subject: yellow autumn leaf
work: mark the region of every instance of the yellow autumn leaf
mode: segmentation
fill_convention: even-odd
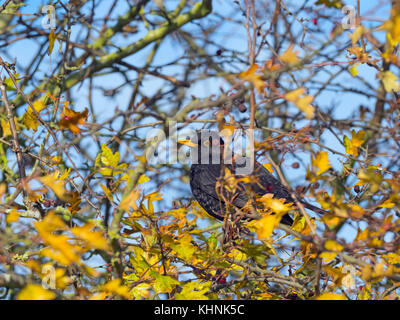
[[[381,55],[381,56],[384,60],[384,61],[389,63],[390,62],[394,64],[396,64],[398,60],[398,59],[394,52],[393,53],[393,48],[388,47]]]
[[[372,193],[375,193],[379,188],[383,180],[382,174],[376,171],[376,169],[371,166],[366,169],[363,168],[358,171],[357,178],[361,179],[360,180],[356,185],[360,185],[369,184],[369,188]]]
[[[381,79],[383,85],[386,92],[393,92],[391,91],[398,92],[399,90],[399,84],[398,79],[396,75],[390,71],[382,71],[384,72],[380,72],[377,76],[380,80]]]
[[[369,235],[369,229],[367,228],[366,227],[363,231],[359,230],[358,231],[357,235],[355,240],[358,241],[366,241],[368,239]]]
[[[128,213],[131,207],[134,210],[138,210],[138,207],[136,201],[139,199],[140,195],[140,191],[135,189],[134,188],[120,203],[120,207]]]
[[[343,139],[344,146],[347,153],[354,156],[358,156],[358,147],[359,147],[364,143],[365,139],[365,131],[361,130],[356,133],[355,130],[352,130],[352,138],[351,140],[345,135]]]
[[[227,191],[233,193],[236,191],[238,182],[235,177],[227,167],[224,168],[223,186]],[[219,191],[220,182],[217,182],[217,187]]]
[[[56,298],[56,294],[53,292],[43,288],[42,285],[36,284],[29,284],[23,288],[20,292],[17,297],[18,300],[52,300]]]
[[[152,286],[147,283],[142,283],[140,284],[135,286],[131,291],[131,293],[134,298],[139,300],[139,299],[143,298],[147,299],[151,296],[151,292]]]
[[[345,135],[343,138],[343,142],[345,147],[346,153],[350,154],[351,155],[358,156],[358,149],[355,147],[353,145],[350,139]]]
[[[45,186],[51,189],[56,195],[59,199],[66,199],[68,196],[67,191],[65,188],[65,181],[59,180],[59,173],[58,171],[54,171],[54,172],[48,175],[38,178],[41,183]]]
[[[400,41],[400,14],[395,11],[397,10],[393,10],[394,14],[392,14],[392,18],[391,19],[392,23],[391,30],[391,37],[395,44],[396,46]]]
[[[287,101],[291,102],[298,107],[301,111],[305,113],[307,119],[311,119],[314,117],[315,109],[311,104],[312,100],[315,98],[309,95],[304,95],[305,91],[305,88],[301,87],[297,89],[296,89],[285,94],[284,96]]]
[[[284,214],[269,214],[258,220],[254,220],[247,224],[248,226],[256,232],[258,240],[259,239],[268,239],[271,235],[273,231],[279,223],[283,215]]]
[[[105,284],[101,286],[100,285],[100,290],[110,294],[113,293],[128,299],[130,298],[129,288],[126,286],[121,284],[121,279],[117,278],[109,281]]]
[[[81,252],[82,254],[82,249],[80,246],[76,246],[70,243],[70,238],[64,234],[56,234],[55,231],[67,230],[68,228],[61,218],[52,211],[50,211],[43,220],[33,223],[39,235],[43,240],[45,244],[51,248],[45,248],[41,250],[41,254],[45,256],[49,257],[59,262],[64,265],[69,265],[73,263],[79,263],[80,257]]]
[[[92,248],[102,250],[107,250],[111,249],[106,238],[104,237],[102,232],[93,230],[95,226],[93,223],[88,222],[84,225],[80,227],[75,227],[71,228],[70,232],[76,236],[74,237],[76,237],[85,241],[89,249]]]
[[[64,289],[71,283],[71,279],[66,275],[66,269],[64,268],[59,268],[55,267],[55,265],[51,263],[47,263],[40,266],[39,265],[36,260],[29,260],[29,267],[37,273],[38,273],[42,280],[44,280],[42,279],[49,280],[50,279],[44,279],[49,276],[49,270],[51,270],[53,276],[54,274],[55,285],[55,289]]]
[[[67,102],[65,102],[63,110],[61,114],[60,115],[60,119],[58,123],[60,128],[65,130],[66,129],[70,130],[73,134],[77,134],[80,133],[80,129],[77,125],[84,125],[88,117],[88,110],[86,107],[85,110],[81,112],[77,112],[69,108]]]
[[[379,28],[379,30],[383,30],[387,31],[386,36],[388,42],[392,48],[396,46],[400,41],[400,14],[397,9],[392,9],[391,15],[390,19],[384,22]]]
[[[305,228],[307,224],[306,225],[305,217],[301,214],[295,214],[294,219],[294,221],[291,227],[294,231],[296,231],[300,233],[302,233]]]
[[[297,107],[303,112],[305,113],[307,119],[311,119],[315,117],[314,116],[315,109],[311,104],[314,98],[315,97],[313,97],[309,95],[305,95],[305,96],[299,98],[296,103]]]
[[[271,173],[275,172],[274,171],[271,163],[265,163],[263,166]]]
[[[291,45],[279,58],[280,61],[287,64],[296,64],[299,60],[297,56],[298,55],[298,51],[293,51],[293,45]]]
[[[155,292],[155,294],[171,292],[176,286],[180,284],[178,280],[173,278],[169,276],[162,275],[152,270],[150,272],[150,276],[155,278],[155,280],[153,284],[153,288]]]
[[[148,177],[144,174],[143,174],[139,177],[138,182],[139,183],[145,183],[151,180],[150,179],[149,177]]]
[[[272,71],[278,70],[281,66],[279,64],[275,63],[275,59],[270,59],[266,61],[264,68],[269,70]]]
[[[19,217],[19,214],[17,210],[12,210],[7,214],[6,221],[8,223],[10,223],[18,221]]]
[[[101,147],[102,151],[100,161],[101,159],[102,164],[107,165],[105,166],[113,167],[117,166],[120,159],[120,155],[119,152],[112,153],[111,149],[105,144],[103,143]]]
[[[286,101],[287,100],[293,102],[297,100],[299,96],[304,94],[306,88],[300,87],[285,94]]]
[[[51,164],[56,165],[56,164],[60,164],[62,160],[62,157],[58,156],[54,156],[50,158],[50,160]]]
[[[253,64],[249,69],[243,72],[239,75],[242,80],[252,83],[258,92],[263,93],[266,86],[266,84],[264,80],[262,80],[262,76],[260,74],[256,74],[256,70],[257,71],[259,67],[257,64]]]
[[[158,201],[162,199],[162,194],[159,193],[159,191],[155,191],[153,192],[148,194],[143,197],[148,200],[148,205],[147,214],[153,214],[154,212],[153,200],[154,201]]]
[[[233,122],[233,121],[232,117],[229,123],[224,123],[221,127],[220,135],[226,140],[230,140],[232,138],[230,138],[234,133],[236,129],[236,128]]]
[[[324,151],[320,152],[315,156],[315,158],[312,157],[311,162],[313,167],[318,168],[318,169],[316,172],[317,175],[319,175],[327,171],[331,166],[329,162],[329,160],[328,153]]]
[[[364,48],[363,48],[359,46],[353,46],[349,48],[348,47],[347,51],[350,55],[354,55],[356,57],[354,58],[352,57],[349,63],[351,64],[355,64],[356,62],[363,63],[376,63],[377,59],[372,59],[370,55],[366,52],[365,52]]]
[[[50,238],[47,238],[47,243],[52,247],[43,248],[40,252],[41,255],[47,257],[56,261],[62,265],[67,266],[75,263],[80,264],[80,257],[78,254],[78,248],[73,246],[67,241],[70,239],[65,236],[54,236]]]
[[[327,240],[326,242],[325,240],[324,246],[327,250],[332,251],[339,252],[343,250],[343,246],[337,242],[333,240]]]
[[[107,297],[107,293],[105,292],[100,292],[95,294],[94,294],[91,296],[90,296],[89,300],[105,300]]]
[[[100,168],[99,172],[104,176],[112,176],[117,175],[124,172],[128,168],[128,164],[125,163],[119,164],[120,159],[120,155],[117,150],[114,154],[111,150],[107,145],[103,143],[101,147],[102,151],[97,156],[95,162],[95,167]]]
[[[318,0],[315,4],[315,5],[322,4],[330,8],[336,8],[338,9],[342,7],[343,5],[342,1],[340,0]]]
[[[193,201],[191,204],[192,209],[192,213],[197,216],[201,218],[210,218],[210,215],[201,207],[197,201]]]
[[[110,202],[113,202],[113,195],[112,193],[105,185],[101,184],[100,186],[102,189],[107,198]]]
[[[328,293],[324,293],[322,294],[315,299],[318,300],[347,300],[346,296],[342,295],[344,294]]]
[[[350,67],[349,71],[352,76],[355,77],[358,75],[359,71],[357,69],[358,64],[355,64],[351,67]]]
[[[265,209],[278,214],[284,214],[288,212],[293,209],[293,203],[288,203],[287,204],[286,199],[280,199],[274,198],[272,193],[267,193],[257,200],[257,201],[262,203]]]
[[[192,236],[185,234],[178,240],[170,245],[171,247],[178,255],[180,257],[186,261],[190,262],[193,258],[194,253],[197,251],[196,247],[191,244],[192,239],[193,240]]]
[[[393,253],[390,253],[382,255],[382,259],[383,258],[390,264],[396,264],[400,263],[400,258],[399,254]]]
[[[336,227],[336,226],[344,219],[340,217],[335,215],[330,214],[326,214],[321,217],[321,221],[325,223],[328,227],[330,229],[332,229]]]
[[[325,264],[330,262],[331,261],[336,258],[337,254],[336,252],[329,252],[325,251],[323,252],[318,256],[323,259],[323,261]]]
[[[27,129],[31,129],[36,132],[39,125],[39,121],[37,118],[36,114],[33,109],[29,106],[23,117],[22,121],[23,123],[27,128]],[[46,107],[43,101],[44,100],[36,100],[33,104],[33,108],[35,109],[38,114]]]
[[[72,280],[66,275],[66,270],[62,268],[56,268],[55,270],[56,284],[56,288],[63,290],[70,284]]]
[[[6,189],[6,184],[4,183],[0,183],[0,205],[2,202],[2,198],[5,193]]]
[[[206,300],[210,299],[204,294],[208,293],[211,287],[212,283],[211,281],[203,282],[195,281],[191,281],[184,284],[181,291],[180,292],[175,294],[176,299],[179,300]]]
[[[49,45],[48,53],[50,56],[54,47],[54,43],[58,36],[58,34],[55,34],[54,30],[53,28],[49,35],[49,37],[48,35]]]
[[[391,199],[388,199],[386,200],[380,205],[377,207],[386,208],[393,208],[395,206],[395,202],[394,204]]]
[[[50,211],[43,219],[39,221],[34,223],[35,226],[39,233],[43,232],[44,233],[49,233],[60,230],[67,230],[67,226],[61,218],[52,211]]]
[[[12,134],[11,133],[10,125],[9,121],[2,119],[1,118],[0,123],[2,130],[2,136],[4,137],[6,137]],[[19,130],[20,126],[19,126],[17,117],[14,116],[14,123],[15,123],[17,128],[15,129]]]
[[[60,172],[59,175],[57,179],[62,181],[67,179],[68,178],[71,171],[71,168],[66,168],[68,169],[64,169],[64,173],[61,174]]]
[[[354,46],[358,41],[364,32],[364,27],[360,25],[360,26],[357,27],[353,33],[354,34],[349,34],[349,38],[353,41],[352,42]]]
[[[47,257],[59,263],[64,266],[67,266],[75,262],[73,261],[72,261],[60,251],[56,251],[50,248],[42,248],[44,249],[40,250],[40,255],[44,256],[42,257]]]

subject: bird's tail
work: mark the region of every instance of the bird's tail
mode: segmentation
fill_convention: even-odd
[[[305,206],[304,207],[313,211],[316,213],[323,215],[327,214],[331,214],[327,211],[310,204],[306,202],[302,201],[301,203]]]

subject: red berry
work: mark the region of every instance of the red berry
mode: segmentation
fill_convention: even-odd
[[[222,276],[219,280],[218,278],[218,283],[221,284],[225,284],[226,282],[226,278]]]
[[[222,49],[218,49],[216,52],[216,55],[219,56],[223,53],[223,50]]]
[[[268,185],[266,189],[268,189],[266,190],[270,192],[273,191],[274,187],[273,189],[273,185]]]
[[[71,117],[68,116],[64,116],[64,120],[68,121],[71,120]]]
[[[312,21],[314,25],[317,25],[317,18],[313,18]]]
[[[51,201],[47,199],[43,201],[43,206],[47,208],[49,208],[51,205]]]
[[[292,168],[296,169],[300,167],[298,166],[300,166],[298,162],[294,162],[292,165]]]

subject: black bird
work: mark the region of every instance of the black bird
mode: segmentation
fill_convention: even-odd
[[[180,140],[179,143],[190,146],[194,152],[192,152],[192,163],[190,173],[190,185],[192,193],[194,197],[207,213],[220,220],[224,220],[226,213],[226,204],[225,200],[227,200],[234,206],[241,209],[246,205],[251,197],[260,197],[267,193],[271,193],[278,199],[282,198],[289,202],[296,204],[288,189],[278,180],[262,165],[255,161],[251,182],[238,182],[236,191],[228,197],[225,190],[218,192],[217,188],[219,180],[223,177],[225,172],[224,167],[227,168],[234,174],[235,170],[243,168],[250,158],[234,157],[241,161],[232,161],[232,164],[224,164],[223,158],[224,142],[218,132],[209,130],[202,130],[189,140]],[[323,213],[323,210],[309,204],[301,199],[296,199],[306,207],[318,213]],[[293,224],[293,219],[286,213],[281,219],[281,223],[288,225]]]

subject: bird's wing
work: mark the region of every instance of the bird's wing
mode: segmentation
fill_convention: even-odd
[[[201,192],[218,200],[219,201],[218,195],[216,191],[216,180],[220,177],[221,167],[220,165],[210,165],[206,167],[208,168],[202,167],[197,168],[192,172],[193,181],[191,181],[191,185],[192,189],[197,189]]]
[[[275,198],[283,198],[288,201],[293,202],[292,198],[289,191],[283,186],[281,182],[274,177],[261,163],[255,162],[253,171],[250,175],[254,181],[246,183],[242,182],[238,184],[243,191],[238,195],[237,200],[234,204],[241,207],[247,202],[251,193],[255,195],[261,196],[267,193],[273,193]],[[240,163],[244,163],[241,159]],[[235,165],[233,167],[235,170]]]
[[[263,189],[265,190],[264,193],[273,193],[275,198],[283,198],[290,202],[294,202],[294,201],[288,189],[277,179],[262,165],[256,162],[255,168],[256,174],[259,178],[259,181]]]
[[[192,177],[193,175],[192,188],[192,192],[197,193],[205,194],[215,199],[220,202],[223,208],[224,206],[223,201],[220,196],[220,192],[216,191],[217,183],[221,176],[222,165],[210,165],[206,167],[208,168],[202,167],[200,172],[193,172]],[[247,203],[248,199],[247,193],[243,185],[239,183],[236,191],[234,194],[230,194],[226,189],[221,190],[225,199],[229,200],[234,205],[239,208],[241,208]],[[231,171],[232,173],[232,166],[227,166]]]

